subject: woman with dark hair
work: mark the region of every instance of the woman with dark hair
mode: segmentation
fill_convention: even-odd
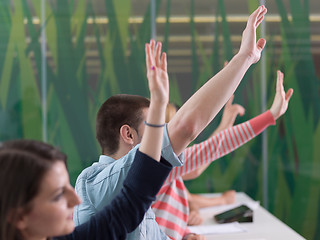
[[[147,69],[150,93],[150,106],[145,124],[146,126],[140,146],[136,153],[134,162],[124,182],[120,193],[111,203],[85,223],[75,228],[73,221],[73,207],[78,205],[81,201],[70,184],[66,164],[66,156],[54,147],[38,141],[30,140],[19,140],[4,142],[0,147],[0,187],[1,191],[0,200],[0,240],[20,240],[69,239],[125,239],[128,232],[132,231],[138,226],[172,168],[170,164],[161,157],[161,147],[165,117],[165,111],[169,96],[168,77],[166,70],[166,55],[162,54],[161,61],[155,61],[154,57],[147,60],[151,69]],[[145,49],[151,52],[149,44],[147,44]]]

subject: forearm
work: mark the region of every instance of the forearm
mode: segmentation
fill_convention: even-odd
[[[223,197],[222,196],[214,197],[207,197],[195,194],[191,194],[190,193],[191,197],[190,201],[192,201],[194,207],[195,206],[198,208],[202,208],[206,207],[222,205],[225,204],[225,201]]]
[[[143,135],[141,143],[139,147],[140,151],[146,154],[159,162],[161,153],[161,148],[163,136],[163,129],[165,121],[165,110],[168,103],[169,97],[169,84],[167,70],[167,62],[166,53],[161,53],[161,49],[162,45],[161,43],[156,44],[152,39],[150,44],[145,44],[146,61],[146,65],[148,82],[150,93],[150,104],[145,124],[146,124]]]
[[[196,92],[181,108],[169,123],[168,126],[169,136],[174,150],[176,154],[180,154],[187,146],[212,120],[221,109],[236,89],[245,73],[251,64],[247,57],[237,54],[226,67],[213,77]]]
[[[163,138],[163,127],[155,127],[145,126],[145,129],[139,150],[144,153],[156,160],[158,161],[160,160],[162,140]],[[160,125],[164,124],[165,120],[165,112],[166,104],[158,103],[154,103],[151,101],[146,122],[150,124]]]
[[[253,118],[248,121],[234,126],[230,128],[220,132],[200,144],[196,144],[186,149],[185,154],[185,163],[181,170],[175,168],[168,178],[177,175],[174,171],[178,171],[185,181],[186,180],[193,179],[197,177],[208,167],[211,162],[216,160],[235,150],[243,145],[255,137],[269,126],[275,124],[275,120],[269,110]]]

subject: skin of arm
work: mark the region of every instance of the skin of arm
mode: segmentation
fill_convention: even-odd
[[[196,194],[193,194],[189,193],[191,198],[192,198],[193,203],[195,203],[198,208],[210,207],[211,206],[221,205],[234,203],[235,199],[235,192],[234,190],[231,190],[224,192],[221,196],[217,197],[204,197],[200,195]]]
[[[244,107],[238,104],[232,104],[234,98],[233,94],[231,97],[225,105],[221,121],[219,125],[216,130],[212,133],[210,137],[212,137],[224,130],[233,126],[237,115],[243,116],[245,112],[245,111]],[[203,171],[207,169],[211,162],[208,163],[198,168],[183,176],[183,180],[189,180],[194,179],[201,175]]]
[[[263,20],[267,10],[264,6],[260,6],[249,17],[245,30],[243,31],[241,44],[239,52],[234,56],[227,66],[214,76],[195,93],[179,110],[172,120],[168,123],[168,133],[174,151],[178,156],[188,145],[212,120],[231,96],[239,84],[244,75],[250,66],[258,61],[259,61],[261,54],[266,42],[263,38],[256,41],[256,30],[257,28]],[[214,103],[214,105],[206,104],[209,102]]]
[[[161,125],[165,123],[165,110],[168,103],[169,97],[169,83],[167,71],[167,64],[166,53],[161,53],[161,43],[159,42],[155,48],[155,42],[153,39],[150,44],[145,44],[146,60],[147,76],[149,85],[150,93],[150,105],[147,117],[146,122],[150,124]],[[142,152],[155,159],[160,160],[163,134],[163,127],[151,127],[147,125],[146,126],[139,149]]]
[[[293,89],[291,87],[286,93],[284,90],[283,81],[284,75],[279,69],[277,72],[276,92],[273,103],[270,109],[269,109],[275,120],[276,120],[285,113],[288,107],[288,104],[291,97],[293,93]],[[206,164],[183,176],[183,180],[190,180],[195,178],[201,175],[204,170],[211,164],[209,163],[210,164]],[[229,122],[226,120],[221,120],[222,126],[221,128],[226,125],[225,129],[231,127],[232,127],[234,120],[238,113],[237,112],[230,109],[230,105],[227,113],[229,114],[225,115],[225,110],[223,116],[227,117],[230,116],[231,120]],[[242,112],[239,112],[240,116]],[[213,132],[217,134],[217,131]],[[231,123],[231,126],[227,126],[230,125]],[[223,131],[224,129],[220,130]],[[230,115],[229,112],[231,113]],[[213,136],[215,135],[214,133]]]
[[[227,204],[231,204],[235,202],[235,197],[236,193],[234,190],[230,190],[225,192],[219,196],[213,197],[205,197],[201,195],[188,193],[189,210],[188,225],[191,226],[195,225],[199,225],[203,223],[203,219],[199,213],[199,208],[222,205]]]
[[[199,195],[188,193],[188,199],[189,203],[190,213],[188,221],[188,225],[197,225],[201,224],[203,220],[198,211],[199,208],[212,206],[224,204],[229,204],[234,202],[235,198],[235,192],[232,190],[223,193],[220,197],[214,198],[216,197],[209,198]],[[270,109],[270,111],[274,118],[276,120],[283,115],[286,111],[288,107],[289,102],[293,94],[293,90],[291,87],[286,93],[284,89],[283,82],[284,74],[278,69],[277,74],[276,92],[273,103]]]
[[[218,126],[215,130],[210,136],[211,137],[215,136],[215,135],[224,130],[233,126],[236,118],[238,114],[242,117],[245,113],[245,111],[244,107],[238,104],[232,104],[232,103],[234,99],[234,94],[233,94],[224,107],[222,118],[219,125]],[[210,163],[208,163],[183,176],[183,180],[187,180],[196,178],[201,175],[204,170],[206,170]],[[224,63],[224,67],[226,67],[229,61],[225,61]]]

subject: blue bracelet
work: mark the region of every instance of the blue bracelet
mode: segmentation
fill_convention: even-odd
[[[166,124],[162,124],[156,125],[158,124],[153,124],[147,123],[145,120],[144,123],[146,126],[158,128],[166,126],[164,125]]]

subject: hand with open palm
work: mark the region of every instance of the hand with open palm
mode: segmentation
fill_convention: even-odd
[[[151,97],[159,103],[168,103],[169,99],[169,80],[167,70],[167,57],[165,52],[161,54],[161,50],[162,46],[161,42],[156,43],[154,40],[151,40],[150,45],[148,42],[145,47],[147,75],[149,86],[150,93]]]
[[[273,103],[270,109],[270,111],[276,120],[285,113],[288,107],[288,104],[293,93],[293,89],[291,87],[286,93],[284,89],[283,82],[284,74],[279,70],[278,69],[277,74],[276,92]]]
[[[247,24],[245,30],[243,31],[241,44],[240,49],[238,54],[241,54],[248,58],[252,64],[258,62],[261,56],[261,53],[266,43],[266,40],[262,38],[257,41],[256,40],[256,30],[260,24],[263,20],[265,15],[267,12],[267,10],[265,6],[259,6],[250,16],[247,22]]]

